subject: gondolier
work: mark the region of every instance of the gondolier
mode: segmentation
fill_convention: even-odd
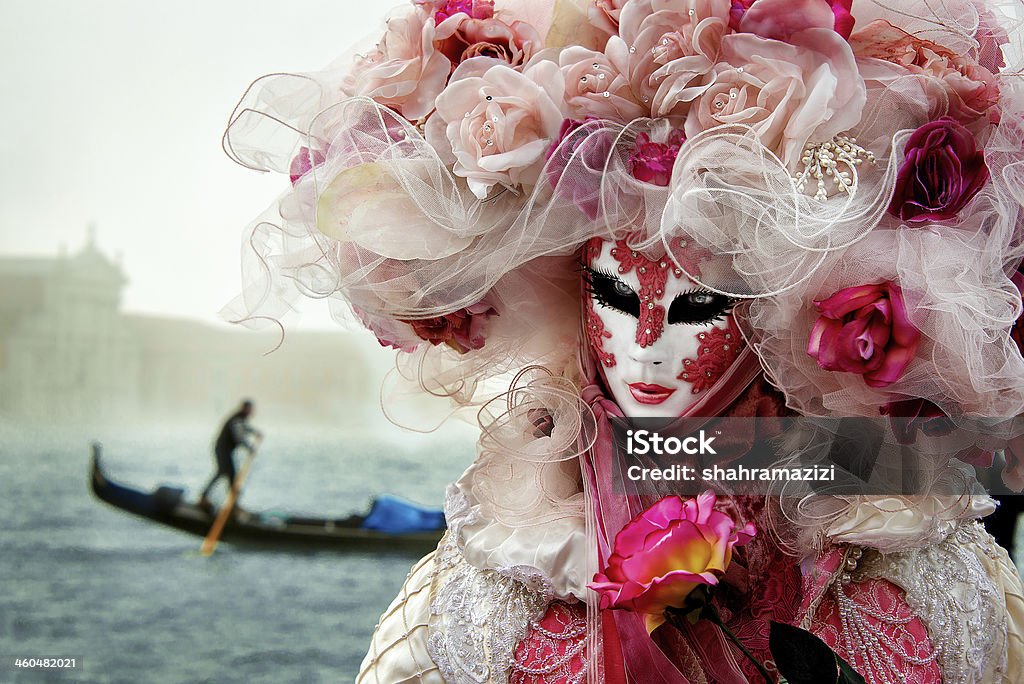
[[[236,489],[236,479],[237,473],[233,456],[235,450],[240,446],[253,450],[256,440],[262,439],[262,434],[247,422],[254,412],[254,403],[246,398],[234,413],[225,421],[217,438],[214,450],[217,470],[201,494],[198,505],[209,512],[214,508],[207,497],[219,478],[223,477],[227,479],[229,487]]]

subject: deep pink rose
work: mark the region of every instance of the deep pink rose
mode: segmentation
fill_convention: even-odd
[[[613,143],[612,137],[596,126],[587,126],[594,118],[588,117],[583,121],[564,119],[557,138],[546,153],[545,173],[552,188],[556,188],[561,196],[571,198],[576,207],[591,219],[597,218],[600,206],[600,188],[606,162]],[[564,173],[570,165],[573,171],[568,174]],[[585,126],[585,130],[579,133],[575,132]]]
[[[668,186],[671,179],[672,169],[685,138],[681,130],[673,130],[665,143],[652,142],[646,132],[638,135],[635,144],[635,148],[629,159],[629,164],[632,175],[640,181],[663,187]]]
[[[294,185],[313,168],[323,163],[326,158],[324,153],[318,150],[311,150],[303,145],[290,164],[289,171],[291,183]]]
[[[855,22],[851,12],[852,0],[733,0],[730,12],[730,26],[734,31],[754,33],[763,37],[786,41],[795,32],[809,28],[832,28],[846,40],[851,35]]]
[[[497,312],[488,304],[481,302],[446,315],[424,319],[405,320],[413,329],[417,336],[435,346],[444,343],[461,353],[482,348],[485,344],[487,320],[492,316],[496,316]]]
[[[943,117],[919,127],[908,140],[905,149],[905,159],[898,173],[894,195],[888,212],[907,222],[941,221],[956,218],[959,213],[983,187],[990,177],[983,151],[978,149],[973,135],[961,124],[950,117]]]
[[[731,517],[715,509],[716,496],[710,491],[684,502],[678,495],[665,497],[628,523],[616,536],[612,553],[603,572],[597,573],[589,587],[600,594],[601,609],[623,609],[643,614],[650,632],[665,622],[664,611],[670,607],[682,607],[688,595],[699,585],[716,585],[731,562],[733,547],[747,543],[756,534],[752,523],[740,529]]]
[[[494,0],[426,0],[417,3],[434,12],[435,23],[439,24],[458,13],[462,13],[474,19],[488,19],[494,16]]]
[[[950,418],[937,405],[930,401],[922,398],[915,398],[896,401],[891,401],[880,409],[881,414],[889,417],[890,425],[897,440],[901,444],[912,444],[916,441],[917,431],[922,432],[925,436],[934,437],[948,435],[955,427]]]
[[[729,26],[732,31],[740,32],[740,21],[749,8],[753,5],[756,0],[731,0],[731,6],[729,16]]]
[[[810,332],[807,351],[824,370],[861,374],[870,387],[885,387],[897,381],[913,358],[920,342],[921,334],[909,321],[900,287],[888,282],[845,288],[824,300],[813,303],[821,314]]]

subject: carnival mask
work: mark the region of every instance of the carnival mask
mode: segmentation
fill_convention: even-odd
[[[632,417],[678,417],[719,379],[740,352],[742,341],[730,313],[735,300],[702,288],[693,282],[668,258],[653,259],[628,247],[625,241],[594,240],[584,251],[586,331],[591,352],[600,364],[607,387],[625,415]]]

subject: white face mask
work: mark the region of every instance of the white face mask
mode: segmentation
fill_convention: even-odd
[[[739,353],[743,342],[730,314],[734,300],[706,290],[693,282],[668,259],[652,260],[626,246],[625,241],[604,241],[590,243],[584,253],[587,264],[586,329],[591,351],[602,368],[608,389],[627,417],[677,417],[722,375]]]

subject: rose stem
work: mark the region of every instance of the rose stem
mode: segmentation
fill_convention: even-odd
[[[728,627],[721,618],[716,608],[709,602],[701,609],[700,618],[708,620],[719,627],[731,642],[737,646],[740,650],[755,666],[767,684],[773,684],[775,680],[763,665],[745,646]],[[669,622],[678,629],[683,630],[677,620],[680,616],[672,610],[667,610],[666,615]]]

